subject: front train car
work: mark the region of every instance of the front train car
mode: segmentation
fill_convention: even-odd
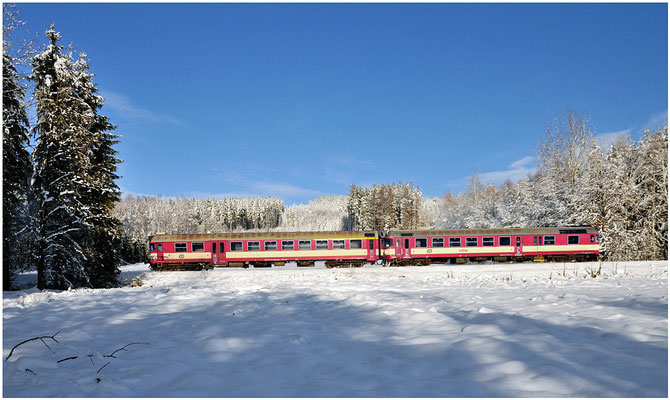
[[[294,261],[299,266],[314,266],[316,261],[323,261],[327,267],[359,267],[367,263],[375,263],[379,257],[379,235],[375,232],[265,232],[263,233],[231,233],[196,235],[155,235],[149,238],[150,260],[152,269],[165,270],[196,270],[215,267],[260,267],[281,266]]]
[[[430,263],[480,261],[487,260],[502,261],[593,260],[597,259],[601,248],[598,231],[592,227],[540,227],[532,228],[470,229],[403,231],[388,231],[382,239],[381,255],[386,265],[426,265]]]

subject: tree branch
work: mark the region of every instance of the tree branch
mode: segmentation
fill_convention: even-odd
[[[39,340],[43,342],[47,348],[53,352],[49,346],[47,346],[43,339],[51,339],[55,341],[56,343],[60,343],[55,339],[55,336],[61,331],[57,331],[54,335],[50,336],[46,336],[36,337],[25,340],[22,342],[14,346],[5,360],[6,361],[10,358],[13,353],[14,350],[21,345],[35,340]]]
[[[126,345],[121,348],[116,350],[110,354],[108,355],[103,355],[103,357],[106,357],[117,358],[113,355],[116,353],[122,350],[127,352],[126,347],[127,347],[131,345],[135,345],[140,344],[149,345],[149,343],[141,342],[133,342]]]

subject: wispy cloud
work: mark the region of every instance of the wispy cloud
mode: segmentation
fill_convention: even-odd
[[[612,143],[616,142],[619,138],[627,136],[631,134],[632,129],[627,129],[614,132],[608,132],[596,135],[595,136],[596,142],[599,147],[606,150],[610,147]]]
[[[668,121],[668,111],[666,110],[659,113],[652,115],[647,123],[643,126],[643,131],[648,130],[652,131],[653,130],[661,129],[665,125],[667,125]]]
[[[532,156],[526,156],[511,163],[507,169],[487,172],[478,175],[482,182],[489,184],[501,184],[508,180],[517,181],[526,177],[535,171],[533,164],[536,159]]]
[[[187,126],[184,122],[178,118],[167,114],[153,111],[139,106],[133,103],[131,99],[118,93],[107,91],[103,91],[102,95],[105,99],[104,106],[108,107],[118,113],[119,117],[127,120],[133,123],[142,124],[166,124],[182,126]]]

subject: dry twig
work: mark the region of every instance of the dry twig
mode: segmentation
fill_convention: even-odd
[[[133,342],[126,345],[121,348],[116,350],[110,354],[108,355],[103,355],[103,357],[106,357],[117,358],[113,355],[116,353],[122,350],[127,352],[126,347],[127,347],[131,345],[135,345],[140,344],[149,345],[149,343],[141,342]]]
[[[100,373],[101,370],[111,363],[112,362],[109,362],[105,364],[95,373]]]
[[[10,358],[13,353],[14,350],[21,345],[27,343],[31,341],[38,340],[42,341],[49,350],[53,352],[53,350],[47,345],[46,344],[43,339],[51,339],[55,341],[56,343],[60,343],[55,339],[55,336],[61,331],[57,331],[54,335],[50,336],[46,336],[36,337],[25,340],[22,342],[14,346],[5,360],[6,361]]]

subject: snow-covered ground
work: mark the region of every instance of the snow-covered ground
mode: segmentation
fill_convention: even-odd
[[[668,262],[623,263],[583,263],[434,265],[429,267],[337,269],[284,267],[268,269],[223,269],[199,272],[150,272],[146,265],[125,266],[122,277],[128,283],[138,276],[144,285],[114,289],[40,292],[33,288],[3,294],[3,361],[15,344],[32,337],[57,334],[54,340],[32,341],[18,347],[3,365],[3,395],[11,397],[95,396],[170,397],[435,397],[527,397],[668,397]],[[589,270],[601,268],[600,277],[587,277]],[[25,284],[35,277],[22,277]]]

